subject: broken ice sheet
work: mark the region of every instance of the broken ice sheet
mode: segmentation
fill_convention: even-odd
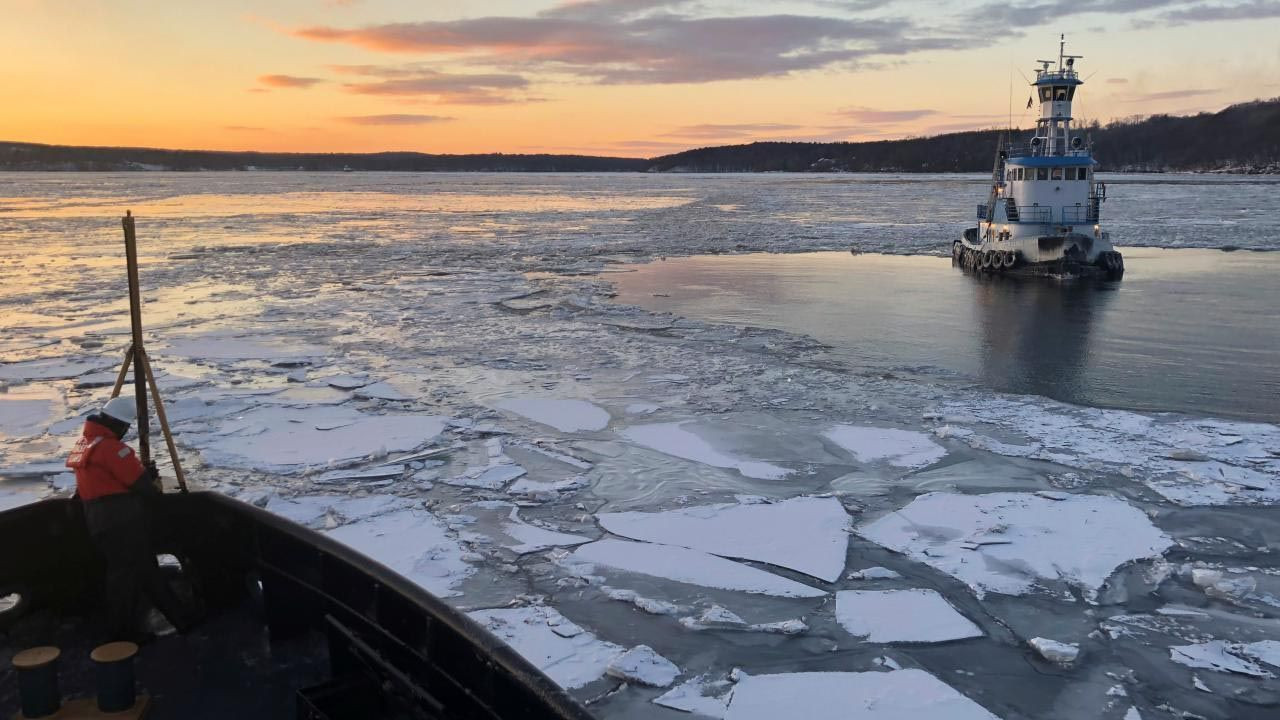
[[[925,433],[898,429],[867,426],[837,425],[822,434],[849,452],[859,461],[865,463],[884,462],[891,465],[904,468],[917,468],[933,464],[946,455],[946,450],[935,442]]]
[[[35,437],[44,434],[50,425],[62,417],[66,410],[62,394],[53,388],[37,386],[12,388],[0,393],[0,440]]]
[[[1170,657],[1174,662],[1190,667],[1208,669],[1218,672],[1235,673],[1260,678],[1275,678],[1274,674],[1260,666],[1255,660],[1259,660],[1275,666],[1275,661],[1280,660],[1280,644],[1273,641],[1264,641],[1257,643],[1232,643],[1221,640],[1212,640],[1207,642],[1169,647]]]
[[[904,589],[900,590],[870,591],[855,590],[838,592],[836,596],[836,619],[850,634],[874,643],[924,643],[941,642],[982,636],[983,632],[973,623],[957,611],[936,591],[928,589]]]
[[[333,494],[303,495],[290,498],[273,495],[269,496],[265,507],[270,512],[288,519],[298,524],[317,529],[324,529],[331,517],[335,525],[345,522],[358,520],[405,507],[408,501],[392,495],[369,495],[362,497]]]
[[[475,539],[491,542],[521,555],[556,547],[568,547],[590,542],[593,538],[550,530],[526,522],[519,515],[519,508],[511,503],[500,501],[482,501],[465,506],[464,512],[476,519],[469,526],[463,537],[471,541]]]
[[[570,557],[572,562],[604,565],[619,570],[670,579],[678,582],[750,593],[792,597],[819,597],[825,595],[824,591],[748,566],[698,551],[680,547],[610,539],[606,539],[579,546]]]
[[[597,431],[606,428],[611,419],[609,413],[596,405],[582,400],[533,397],[520,397],[499,401],[495,406],[499,409],[508,411],[564,432]]]
[[[253,409],[236,418],[219,423],[216,433],[184,433],[183,440],[198,447],[207,464],[272,472],[291,472],[305,466],[316,466],[385,452],[410,450],[438,436],[444,429],[446,418],[426,415],[372,415],[344,407],[318,406],[299,408],[273,406]]]
[[[454,587],[472,573],[474,569],[463,560],[463,550],[458,541],[449,535],[444,524],[426,510],[404,509],[346,524],[328,532],[329,536],[380,563],[434,594],[443,597],[460,594]]]
[[[690,713],[694,715],[722,719],[727,711],[732,683],[724,678],[713,680],[710,675],[701,675],[680,684],[652,701],[658,705]]]
[[[668,660],[646,645],[639,645],[612,659],[607,668],[607,672],[610,676],[652,687],[669,687],[680,673],[678,666]]]
[[[919,496],[906,507],[858,527],[856,532],[869,540],[939,569],[968,584],[980,596],[988,590],[1016,596],[1030,592],[1040,581],[1062,581],[1078,586],[1090,599],[1118,566],[1130,561],[1157,556],[1172,544],[1170,538],[1154,526],[1144,513],[1120,499],[1107,496],[1076,494],[1064,500],[1052,500],[1029,493],[996,493],[973,495],[937,492]]]
[[[254,359],[271,361],[292,360],[324,356],[328,351],[325,347],[308,344],[289,337],[238,335],[212,332],[204,334],[170,338],[164,347],[155,352],[159,355],[168,355],[201,360],[229,361]]]
[[[22,381],[69,379],[90,373],[109,369],[119,361],[115,359],[88,357],[58,357],[10,363],[0,363],[0,382],[10,383]]]
[[[716,467],[734,469],[747,478],[771,480],[781,479],[791,474],[791,470],[762,461],[740,458],[717,449],[705,439],[684,426],[693,421],[684,421],[631,426],[620,432],[627,439],[638,444],[668,455]]]
[[[582,687],[604,676],[610,662],[625,651],[622,647],[599,639],[587,630],[565,635],[555,632],[553,628],[569,622],[557,610],[543,606],[477,610],[467,614],[508,644],[519,654],[549,676],[554,682],[567,689]]]
[[[601,513],[597,517],[602,527],[610,532],[627,538],[690,548],[726,557],[755,560],[798,571],[829,582],[837,580],[844,568],[848,545],[849,516],[836,498],[798,497],[770,504],[714,504],[653,513],[637,512]]]
[[[919,720],[996,720],[996,716],[925,671],[916,668],[883,672],[805,672],[764,675],[745,675],[733,689],[725,720],[776,720],[780,718],[802,718],[809,720]]]

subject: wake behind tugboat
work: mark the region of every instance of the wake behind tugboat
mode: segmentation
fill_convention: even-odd
[[[1071,133],[1072,103],[1077,88],[1083,83],[1073,65],[1081,56],[1065,55],[1065,41],[1061,42],[1057,69],[1049,70],[1055,61],[1041,60],[1032,87],[1036,88],[1041,110],[1033,136],[1026,145],[1004,144],[997,150],[988,202],[977,207],[978,226],[969,228],[952,244],[952,260],[963,268],[984,273],[1009,273],[1063,277],[1102,276],[1117,280],[1124,272],[1123,259],[1100,226],[1100,207],[1107,197],[1105,184],[1095,179],[1091,144],[1083,135]]]

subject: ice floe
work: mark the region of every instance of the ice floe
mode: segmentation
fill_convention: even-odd
[[[934,643],[982,636],[984,632],[957,611],[937,591],[926,589],[902,589],[903,590],[867,591],[859,590],[841,591],[836,594],[836,620],[850,634],[875,643]]]
[[[347,407],[318,406],[295,408],[273,406],[253,409],[220,424],[217,433],[185,433],[183,439],[199,448],[208,464],[280,472],[293,472],[305,466],[317,466],[386,452],[411,450],[438,436],[444,430],[446,418],[426,415],[366,414]]]
[[[606,671],[610,676],[652,687],[669,687],[680,673],[678,666],[663,657],[647,645],[639,645],[616,657],[608,664]]]
[[[879,566],[875,566],[861,570],[855,571],[848,574],[847,578],[851,580],[889,580],[902,578],[901,574],[893,570]]]
[[[518,507],[511,503],[500,501],[482,501],[465,507],[464,512],[476,519],[463,534],[463,538],[473,542],[478,541],[495,544],[521,555],[557,547],[568,547],[590,542],[591,538],[551,530],[528,523],[520,517]]]
[[[653,700],[655,704],[699,716],[722,719],[726,713],[733,684],[727,678],[714,679],[709,675],[700,675],[676,686],[669,691]]]
[[[61,393],[50,388],[40,387],[21,387],[0,391],[0,440],[34,437],[44,434],[49,425],[59,419],[67,411]]]
[[[564,432],[597,431],[606,428],[611,419],[609,413],[596,405],[582,400],[529,397],[521,397],[499,401],[496,407],[513,413]]]
[[[937,492],[919,496],[904,508],[857,527],[861,536],[943,571],[968,584],[979,596],[988,591],[1014,595],[1028,593],[1040,583],[1060,581],[1079,586],[1086,596],[1092,598],[1116,567],[1131,561],[1157,556],[1172,544],[1171,539],[1153,525],[1145,514],[1121,499],[1098,495],[1074,495],[1065,500],[1052,500],[1029,493],[996,493],[973,495]]]
[[[664,578],[684,583],[744,592],[789,597],[819,597],[825,595],[824,591],[754,568],[709,554],[681,547],[621,540],[606,539],[579,546],[570,557],[575,562],[604,565],[619,570]]]
[[[852,454],[858,461],[866,463],[882,462],[902,468],[917,468],[933,464],[946,455],[946,449],[934,442],[926,433],[898,429],[855,425],[837,425],[822,434]]]
[[[627,538],[690,548],[726,557],[754,560],[798,571],[829,582],[837,580],[844,568],[848,544],[849,516],[839,501],[833,498],[799,497],[778,502],[745,504],[729,503],[690,507],[655,513],[635,512],[603,513],[596,515],[600,525],[610,532]]]
[[[57,357],[9,363],[0,363],[0,382],[12,383],[39,380],[48,380],[69,379],[111,368],[116,361],[92,357]]]
[[[382,564],[432,593],[445,597],[459,594],[454,587],[474,571],[463,559],[463,549],[455,539],[449,535],[444,524],[432,514],[424,510],[403,509],[344,525],[328,532],[329,536]]]
[[[509,645],[519,654],[545,673],[560,686],[570,689],[582,687],[604,676],[610,663],[625,651],[622,647],[599,639],[593,634],[573,624],[557,611],[545,606],[477,610],[467,614]],[[571,629],[567,632],[555,630],[566,626]]]
[[[1274,674],[1259,665],[1258,660],[1280,668],[1276,661],[1280,659],[1280,644],[1273,641],[1264,641],[1256,643],[1232,643],[1221,640],[1212,640],[1207,642],[1169,647],[1170,657],[1174,662],[1194,668],[1209,669],[1218,672],[1241,674],[1261,678],[1275,678]]]
[[[1027,642],[1041,657],[1050,662],[1061,665],[1068,666],[1075,662],[1080,652],[1078,645],[1066,643],[1042,637],[1033,637]]]
[[[744,459],[716,449],[711,443],[685,427],[690,421],[630,426],[622,430],[621,434],[630,441],[668,455],[716,467],[734,469],[746,477],[758,479],[774,480],[784,478],[791,474],[791,470],[762,461]]]
[[[885,672],[807,672],[744,676],[734,688],[724,720],[775,720],[779,718],[804,718],[808,720],[846,720],[853,717],[868,720],[994,720],[996,716],[924,670],[904,669]]]

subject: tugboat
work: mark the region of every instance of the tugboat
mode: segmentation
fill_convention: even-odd
[[[988,201],[977,206],[977,226],[968,228],[952,245],[953,263],[976,272],[1063,277],[1100,276],[1118,280],[1124,273],[1123,259],[1100,224],[1100,208],[1106,197],[1106,185],[1095,178],[1091,141],[1072,130],[1072,100],[1081,84],[1074,62],[1084,56],[1065,54],[1065,36],[1062,36],[1058,61],[1040,60],[1033,86],[1041,108],[1033,135],[1026,144],[1009,143],[1005,137],[997,149]]]

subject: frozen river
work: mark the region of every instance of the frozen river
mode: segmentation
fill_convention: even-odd
[[[237,174],[0,174],[0,509],[70,491],[61,463],[85,415],[102,403],[128,336],[119,217],[127,207],[138,216],[148,346],[190,476],[198,485],[258,504],[354,547],[467,611],[607,718],[824,718],[855,704],[871,718],[1238,718],[1273,717],[1280,699],[1280,426],[1241,418],[1275,418],[1261,392],[1243,413],[1190,404],[1171,415],[1115,407],[1170,409],[1172,404],[1055,394],[1027,384],[993,392],[942,355],[901,369],[911,333],[883,333],[882,351],[857,354],[825,337],[823,328],[782,317],[822,275],[804,269],[816,256],[769,256],[789,270],[774,302],[743,291],[741,317],[639,307],[639,279],[666,284],[643,302],[713,297],[714,284],[659,276],[663,267],[700,267],[674,257],[740,252],[733,262],[764,263],[754,252],[840,251],[840,262],[877,264],[889,288],[905,286],[924,267],[939,280],[929,292],[967,306],[998,300],[936,258],[850,256],[848,250],[941,255],[983,191],[980,176],[788,176]],[[1112,180],[1109,227],[1126,246],[1278,248],[1275,182],[1259,178],[1119,177]],[[1128,294],[1164,293],[1135,268],[1110,300],[1087,306],[1107,317]],[[1126,322],[1090,322],[1089,347],[1140,328],[1134,311]],[[943,349],[959,346],[934,320],[918,329]],[[1270,254],[1213,252],[1185,256],[1233,263]],[[1236,344],[1265,348],[1266,326]],[[1029,335],[984,336],[978,346]],[[1014,351],[1028,381],[1035,365]],[[1253,295],[1221,303],[1255,308]]]

